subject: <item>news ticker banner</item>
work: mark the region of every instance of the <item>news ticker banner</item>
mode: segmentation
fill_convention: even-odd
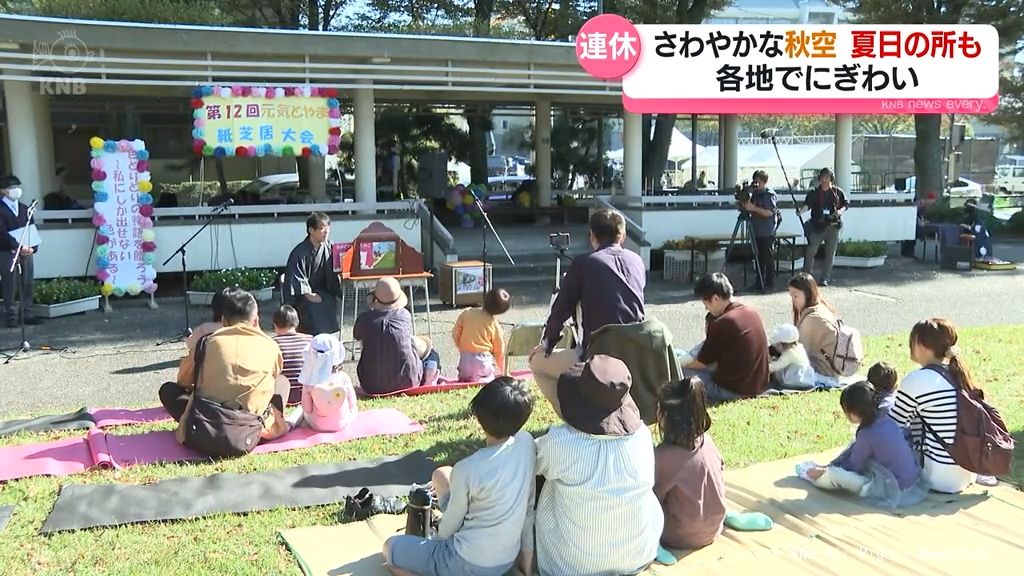
[[[998,106],[999,72],[999,40],[997,30],[989,25],[635,25],[618,15],[600,15],[585,23],[575,41],[578,63],[590,74],[600,79],[622,79],[623,106],[632,113],[783,114],[895,114],[932,113],[987,114]]]

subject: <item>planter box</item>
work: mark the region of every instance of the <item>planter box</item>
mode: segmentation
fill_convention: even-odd
[[[34,314],[39,317],[49,319],[92,311],[99,309],[100,295],[77,300],[50,305],[38,304],[33,305]]]
[[[187,291],[188,305],[210,306],[215,292],[210,292]],[[274,287],[268,287],[250,292],[258,302],[264,302],[273,299]]]
[[[667,280],[688,282],[690,278],[691,254],[690,250],[665,250],[664,257],[663,278]],[[725,251],[721,249],[707,254],[707,267],[705,267],[704,253],[697,251],[693,253],[693,271],[695,276],[706,274],[708,269],[713,270],[721,267],[725,260]]]
[[[837,267],[862,268],[873,268],[883,266],[886,260],[886,256],[873,257],[869,258],[843,256],[835,255],[833,265]]]
[[[778,270],[783,271],[788,271],[792,272],[800,270],[803,268],[805,260],[802,256],[792,261],[787,259],[783,260],[776,258]]]

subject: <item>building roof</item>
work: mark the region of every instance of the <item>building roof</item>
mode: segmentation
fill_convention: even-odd
[[[147,86],[186,92],[200,84],[266,84],[326,86],[344,89],[371,87],[387,96],[429,100],[506,100],[531,102],[541,98],[554,101],[620,103],[622,84],[594,79],[579,68],[571,43],[474,38],[166,25],[43,18],[4,15],[0,17],[0,63],[3,79],[63,81],[69,78],[118,93]]]

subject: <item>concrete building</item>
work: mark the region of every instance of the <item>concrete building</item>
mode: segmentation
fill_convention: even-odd
[[[67,188],[89,184],[89,137],[144,139],[150,148],[154,183],[211,178],[211,162],[197,160],[191,152],[190,94],[201,85],[315,86],[339,89],[343,112],[354,115],[355,202],[242,206],[223,221],[220,244],[230,238],[233,261],[212,237],[189,253],[191,271],[237,266],[283,266],[289,248],[304,236],[303,218],[313,209],[333,214],[335,238],[351,238],[373,220],[387,222],[412,245],[433,256],[446,233],[431,214],[410,202],[377,203],[375,109],[385,103],[418,103],[456,107],[482,102],[511,109],[535,127],[533,153],[541,208],[551,204],[551,123],[553,107],[570,106],[579,113],[621,119],[624,177],[617,196],[594,190],[595,205],[616,205],[630,216],[630,241],[642,248],[693,231],[728,231],[736,218],[728,197],[687,197],[687,205],[643,197],[641,116],[622,112],[620,83],[595,80],[579,68],[571,43],[155,25],[0,16],[0,76],[4,91],[3,165],[23,179],[27,201],[57,189],[57,162],[67,167],[64,183]],[[88,275],[94,229],[87,197],[81,210],[43,211],[39,214],[46,242],[62,248],[41,251],[36,270],[39,277]],[[864,197],[863,209],[850,214],[863,214],[865,226],[851,225],[861,239],[901,240],[913,236],[913,219],[891,209],[895,196],[883,200]],[[159,263],[195,230],[208,208],[193,206],[155,210]],[[721,182],[737,182],[737,116],[720,118]],[[851,165],[852,117],[836,117],[835,169],[839,186],[848,187]],[[282,170],[291,159],[240,159],[225,159],[225,171],[240,179]],[[310,170],[311,193],[326,186],[315,165]],[[157,272],[179,270],[174,261]]]

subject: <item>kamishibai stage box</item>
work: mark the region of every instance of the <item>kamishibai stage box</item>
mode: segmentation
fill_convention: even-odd
[[[441,268],[440,281],[440,296],[442,303],[457,307],[474,306],[482,306],[485,293],[490,289],[492,280],[492,269],[490,264],[485,264],[481,261],[462,261],[443,264]]]

